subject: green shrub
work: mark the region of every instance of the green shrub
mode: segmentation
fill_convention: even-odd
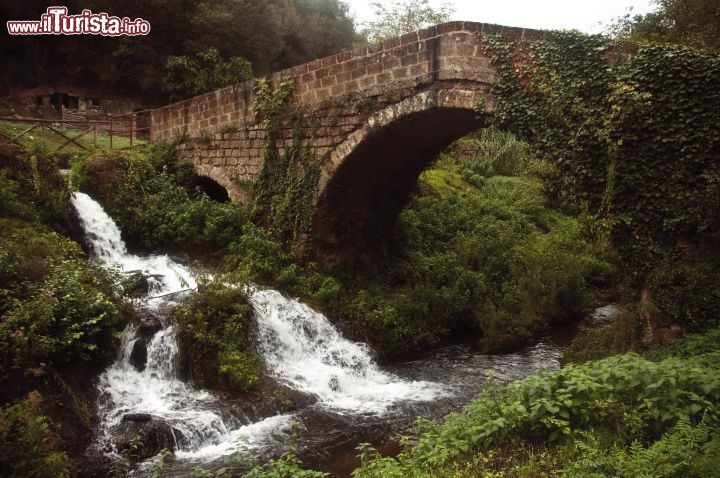
[[[41,409],[41,397],[39,393],[33,391],[23,400],[17,403],[0,408],[0,472],[4,476],[35,478],[66,478],[70,476],[69,469],[69,460],[65,453],[57,451],[57,437],[52,431]]]
[[[123,316],[122,309],[113,290],[114,282],[103,268],[88,266],[84,260],[64,260],[55,265],[43,282],[29,288],[26,295],[19,298],[11,298],[5,308],[3,320],[0,324],[0,333],[5,339],[0,346],[3,368],[6,372],[9,368],[24,369],[33,368],[41,364],[60,364],[77,360],[86,361],[100,357],[106,359],[112,357]]]
[[[0,152],[0,217],[28,220],[33,221],[38,218],[49,227],[60,232],[65,232],[69,231],[70,203],[70,194],[66,180],[60,173],[53,159],[46,155],[19,153],[6,156],[4,152]]]
[[[18,183],[8,178],[6,170],[0,170],[0,217],[7,218],[18,219],[33,222],[39,221],[39,217],[37,213],[27,201],[23,200],[20,194],[20,187]]]
[[[246,224],[242,234],[230,246],[224,261],[225,269],[263,284],[277,286],[310,302],[342,324],[343,330],[359,340],[369,341],[381,355],[388,356],[417,351],[445,340],[453,334],[482,336],[482,346],[488,350],[522,345],[546,328],[548,319],[562,320],[579,316],[594,299],[595,290],[607,282],[613,270],[604,258],[603,248],[591,238],[587,221],[565,215],[547,206],[542,181],[532,176],[492,176],[475,185],[462,179],[470,159],[459,148],[444,154],[437,166],[421,175],[418,193],[400,215],[390,253],[362,270],[337,270],[319,273],[311,262],[301,266],[276,238],[254,225]],[[496,148],[502,149],[504,140],[518,142],[507,135],[496,135]]]
[[[688,358],[692,357],[696,360],[700,360],[704,357],[711,361],[716,353],[720,350],[720,329],[710,329],[702,333],[688,334],[685,335],[671,345],[657,348],[648,353],[648,359],[653,360],[661,360],[669,357]]]
[[[178,159],[174,144],[156,143],[138,151],[109,159],[120,163],[114,183],[108,188],[104,206],[123,232],[124,239],[133,246],[152,249],[161,247],[179,249],[191,249],[204,248],[210,250],[221,251],[232,241],[240,236],[243,228],[249,221],[247,212],[241,205],[233,203],[219,203],[211,200],[195,186],[195,174],[192,164]],[[85,175],[82,165],[75,165],[78,187],[82,190],[92,190],[92,185],[82,179]]]
[[[464,177],[473,184],[479,183],[477,177],[489,177],[497,175],[504,176],[519,176],[529,172],[534,161],[530,145],[517,139],[510,133],[491,128],[485,128],[472,136],[471,145],[477,148],[477,153],[465,160]]]
[[[720,137],[716,125],[720,120],[720,89],[706,79],[720,74],[720,54],[676,46],[619,44],[601,35],[588,36],[577,32],[553,32],[538,40],[520,40],[510,43],[498,36],[485,36],[485,43],[501,79],[492,89],[498,104],[488,122],[498,128],[509,130],[531,143],[538,157],[556,167],[559,174],[547,178],[554,182],[549,189],[566,201],[580,205],[599,216],[619,258],[618,265],[637,290],[653,283],[660,310],[693,330],[716,325],[718,314],[717,271],[720,219],[720,172],[717,159]],[[692,261],[704,261],[708,265],[682,264],[682,255],[692,255]],[[710,284],[710,294],[700,290],[706,282]],[[687,288],[677,286],[687,280]]]
[[[572,444],[579,450],[579,456],[565,468],[563,476],[583,478],[611,476],[621,478],[634,478],[642,476],[661,478],[682,478],[686,477],[703,478],[720,476],[717,464],[720,460],[720,440],[717,436],[718,424],[716,420],[708,419],[695,424],[686,417],[681,417],[676,424],[666,432],[655,442],[645,445],[639,441],[632,442],[628,448],[616,445],[609,447],[603,445],[602,440],[592,433],[584,433]]]
[[[702,262],[692,262],[688,260],[662,261],[652,269],[648,276],[648,285],[652,293],[653,302],[663,315],[671,318],[674,322],[691,331],[696,331],[715,326],[720,325],[720,271],[717,264]]]
[[[611,323],[581,331],[564,352],[562,359],[563,363],[582,363],[592,360],[597,360],[614,355],[621,354],[631,351],[641,352],[644,348],[639,341],[641,330],[641,325],[636,305],[631,304],[615,319]]]
[[[184,360],[194,381],[205,387],[219,389],[249,390],[259,385],[263,371],[263,362],[250,346],[248,339],[248,327],[251,311],[246,295],[241,289],[222,285],[218,282],[211,282],[203,287],[175,310],[179,326],[179,338]]]
[[[118,277],[114,272],[94,265],[87,261],[78,244],[56,233],[44,231],[41,225],[28,226],[21,223],[0,219],[5,233],[0,239],[0,295],[3,299],[0,309],[3,319],[0,323],[0,355],[2,359],[0,370],[4,375],[12,370],[24,371],[46,365],[57,365],[79,360],[106,359],[112,357],[123,318],[123,307],[116,288]]]
[[[369,459],[352,475],[356,478],[406,476],[452,476],[443,472],[473,458],[476,454],[524,443],[542,442],[560,458],[559,463],[566,468],[564,476],[684,476],[680,473],[639,475],[634,473],[650,473],[655,467],[686,470],[695,465],[680,452],[683,442],[689,456],[701,457],[706,452],[717,454],[716,416],[720,395],[720,380],[717,371],[720,366],[720,355],[716,354],[711,361],[671,358],[655,363],[633,355],[618,356],[579,366],[570,365],[557,372],[534,376],[502,386],[491,386],[461,413],[450,415],[440,424],[426,422],[418,425],[422,435],[416,445],[403,451],[396,459],[378,457]],[[615,471],[594,473],[596,467],[616,466]],[[616,460],[605,456],[608,450],[617,454]],[[666,452],[666,463],[658,459]],[[707,467],[706,463],[697,463],[697,467]]]

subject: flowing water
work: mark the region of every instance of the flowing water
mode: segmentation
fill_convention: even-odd
[[[171,431],[174,451],[169,476],[191,476],[196,464],[218,469],[232,453],[241,452],[265,458],[277,455],[287,447],[295,423],[300,456],[314,465],[344,476],[356,464],[354,446],[360,442],[382,443],[386,438],[411,425],[416,417],[438,418],[470,401],[486,383],[488,370],[501,380],[519,379],[541,368],[557,369],[561,349],[547,340],[514,354],[482,355],[463,345],[436,350],[424,358],[381,368],[374,360],[367,345],[345,339],[322,314],[278,291],[248,288],[256,322],[254,343],[276,381],[312,399],[294,412],[261,418],[248,416],[230,401],[178,379],[176,327],[169,314],[176,303],[198,286],[192,271],[165,255],[136,256],[127,251],[119,229],[98,203],[85,194],[75,193],[71,199],[85,233],[92,260],[121,268],[126,274],[143,276],[148,290],[134,305],[142,321],[125,327],[118,359],[99,377],[99,423],[97,446],[110,454],[116,453],[118,439],[133,420],[158,422]]]

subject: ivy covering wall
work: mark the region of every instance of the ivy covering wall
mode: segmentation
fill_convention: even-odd
[[[559,173],[548,185],[558,199],[587,209],[599,218],[618,255],[620,265],[634,286],[650,286],[664,307],[691,327],[720,318],[720,275],[715,272],[720,259],[720,101],[720,55],[679,46],[619,44],[605,37],[569,32],[554,32],[541,41],[507,43],[498,37],[486,38],[486,46],[502,80],[493,90],[498,100],[497,111],[487,121],[532,142],[539,156],[557,166]],[[689,297],[679,288],[696,283],[698,296]]]

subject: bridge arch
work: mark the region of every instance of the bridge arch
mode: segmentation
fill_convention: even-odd
[[[218,202],[229,202],[230,198],[227,189],[214,180],[206,176],[201,176],[197,175],[195,179],[195,185],[198,187],[211,199]]]
[[[314,204],[310,249],[315,260],[324,267],[355,261],[368,262],[385,248],[392,228],[400,212],[407,202],[421,172],[433,163],[438,154],[454,141],[480,127],[475,108],[482,99],[487,109],[491,109],[495,101],[484,89],[438,88],[424,91],[383,109],[369,116],[364,124],[331,152],[330,159],[321,171]]]
[[[193,165],[197,176],[196,183],[210,198],[222,202],[230,201],[239,202],[245,200],[243,193],[227,174],[223,168],[210,165],[200,164],[201,165]]]

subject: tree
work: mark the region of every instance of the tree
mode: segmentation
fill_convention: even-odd
[[[658,7],[657,11],[644,15],[636,15],[628,14],[616,21],[610,28],[610,33],[617,37],[643,41],[681,44],[704,49],[720,49],[720,2],[716,0],[652,0]]]
[[[455,9],[448,3],[444,3],[440,8],[436,9],[429,5],[429,0],[395,0],[387,6],[387,2],[372,1],[371,5],[375,11],[375,20],[365,23],[362,33],[366,38],[368,42],[373,43],[448,21]]]
[[[202,94],[226,86],[244,81],[252,78],[252,65],[244,59],[239,57],[232,57],[225,61],[216,48],[212,47],[206,51],[200,53],[194,58],[183,56],[169,56],[166,65],[166,74],[163,80],[163,88],[170,96],[172,100],[186,98]]]
[[[120,94],[140,95],[146,99],[147,105],[162,104],[167,100],[165,83],[167,59],[174,57],[186,57],[199,67],[203,60],[199,57],[215,47],[222,62],[237,56],[251,63],[255,74],[262,75],[350,48],[356,41],[355,28],[346,3],[339,0],[67,0],[63,3],[73,15],[85,8],[129,18],[141,17],[150,22],[152,29],[149,35],[134,37],[106,37],[86,35],[62,36],[0,36],[0,64],[4,68],[0,80],[0,88],[19,88],[60,82],[67,85],[98,87]],[[49,3],[39,0],[24,0],[13,2],[0,2],[0,19],[39,19]],[[190,63],[174,60],[176,69],[192,67]],[[174,92],[178,97],[195,89],[186,84],[191,90]],[[172,77],[169,82],[177,84],[181,79]]]

